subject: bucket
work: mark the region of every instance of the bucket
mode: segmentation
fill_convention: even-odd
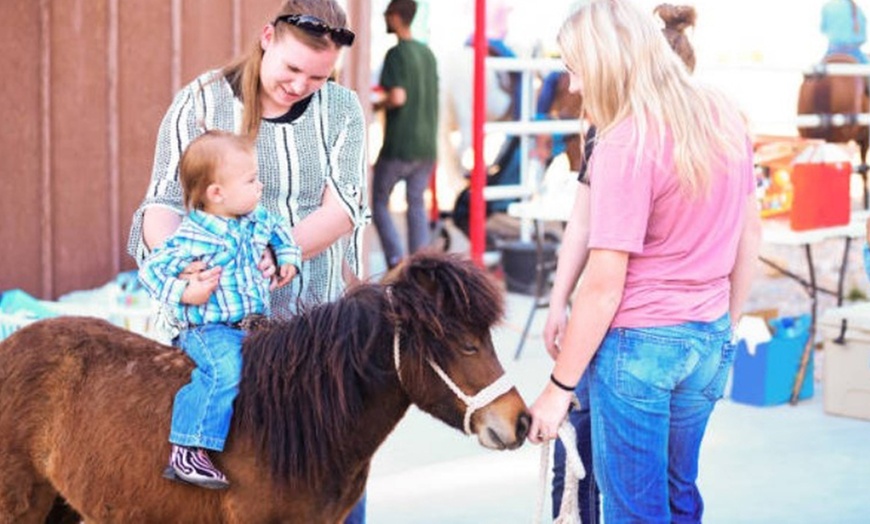
[[[536,280],[538,265],[536,243],[527,241],[514,241],[503,244],[500,248],[502,253],[501,262],[507,289],[508,291],[532,296],[536,295]],[[548,268],[553,269],[558,245],[554,242],[545,241],[542,245],[542,255],[541,267],[546,272],[542,277],[549,278]]]

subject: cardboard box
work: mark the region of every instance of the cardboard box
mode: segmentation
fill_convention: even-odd
[[[823,376],[824,408],[827,413],[870,420],[870,302],[862,304],[829,309],[822,316],[818,323],[819,329],[824,338],[824,363]]]
[[[757,344],[753,352],[745,340],[739,340],[733,368],[731,397],[735,402],[759,406],[766,406],[787,403],[790,399],[793,385],[799,369],[801,358],[809,337],[810,314],[796,317],[782,317],[769,321],[772,337],[770,341]],[[813,394],[813,360],[810,358],[798,399],[810,398]]]
[[[794,194],[794,188],[791,180],[794,161],[808,148],[825,144],[824,140],[812,139],[790,136],[768,135],[755,135],[753,139],[754,161],[756,166],[757,186],[757,194],[759,199],[761,216],[764,218],[787,215],[791,211]]]

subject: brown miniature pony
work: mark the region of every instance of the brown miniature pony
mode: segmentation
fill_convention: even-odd
[[[340,523],[363,493],[372,456],[412,403],[453,427],[464,429],[488,449],[513,449],[523,444],[530,418],[518,391],[506,383],[492,344],[490,329],[503,316],[503,297],[497,285],[477,266],[449,255],[417,255],[385,278],[383,284],[359,284],[337,301],[312,308],[287,321],[276,321],[252,333],[245,341],[243,376],[227,447],[212,457],[233,483],[227,491],[214,491],[167,481],[160,476],[169,452],[168,435],[174,394],[189,378],[194,365],[182,352],[95,319],[69,317],[40,321],[20,330],[0,344],[0,523],[42,523],[59,495],[87,522],[196,523]]]
[[[798,115],[815,114],[831,115],[840,114],[852,117],[862,113],[867,113],[870,106],[865,78],[858,76],[823,75],[806,75],[800,87],[798,102]],[[800,136],[804,138],[821,139],[833,143],[847,143],[853,140],[859,147],[861,163],[859,170],[864,182],[864,206],[868,209],[867,170],[866,159],[870,140],[867,126],[854,123],[835,127],[829,123],[823,123],[820,127],[798,127]],[[848,55],[836,54],[824,58],[824,64],[849,63],[856,63],[855,58]]]

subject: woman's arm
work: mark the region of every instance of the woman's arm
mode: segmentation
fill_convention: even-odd
[[[165,114],[158,130],[150,183],[141,204],[133,216],[128,242],[128,252],[140,265],[151,249],[160,245],[176,229],[184,214],[183,193],[177,174],[178,170],[178,163],[188,143],[203,132],[198,123],[194,100],[204,97],[196,94],[194,83],[179,91]]]
[[[145,245],[149,251],[162,244],[171,234],[175,232],[182,220],[182,217],[174,211],[164,207],[152,206],[144,210],[143,215],[142,234]]]
[[[292,230],[293,237],[302,250],[303,260],[311,259],[325,250],[340,238],[352,232],[354,228],[354,224],[350,216],[343,207],[334,193],[328,187],[324,192],[323,201],[320,207],[302,220]]]
[[[628,253],[619,251],[592,249],[573,303],[574,303],[561,346],[552,374],[553,378],[563,384],[573,386],[577,384],[598,348],[612,322],[623,295],[628,263]],[[543,391],[531,408],[533,420],[529,434],[530,442],[537,443],[553,435],[566,415],[573,393],[559,388],[553,381],[548,381]]]
[[[544,340],[547,351],[555,361],[557,357],[567,321],[567,311],[570,295],[574,290],[588,257],[589,219],[589,185],[579,183],[577,189],[571,214],[561,242],[554,284],[551,292],[549,312],[544,330]]]
[[[730,276],[731,286],[729,313],[731,317],[732,325],[736,325],[742,313],[743,306],[748,297],[757,266],[761,240],[761,222],[755,195],[751,194],[747,199],[743,229],[740,237],[735,265]]]
[[[573,301],[574,305],[567,325],[562,348],[553,371],[555,377],[564,383],[573,384],[578,382],[604,337],[612,322],[623,296],[629,256],[627,252],[596,249],[591,249],[585,271]]]
[[[328,85],[331,101],[329,139],[332,145],[329,154],[330,169],[320,208],[307,217],[294,228],[294,237],[301,246],[306,259],[323,252],[337,240],[346,236],[344,260],[355,275],[362,275],[362,235],[364,226],[371,220],[368,205],[367,182],[369,168],[366,159],[366,125],[359,99],[355,93],[339,86]]]

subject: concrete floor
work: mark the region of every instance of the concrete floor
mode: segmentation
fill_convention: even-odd
[[[870,421],[825,415],[822,404],[822,385],[817,382],[815,396],[794,406],[756,407],[723,400],[714,412],[702,452],[700,486],[706,504],[705,523],[870,523]],[[497,452],[484,449],[475,442],[413,407],[375,456],[368,489],[368,521],[374,524],[521,523],[533,521],[542,486],[539,479],[542,448],[528,444],[513,452]],[[530,403],[542,389],[552,365],[539,336],[546,315],[540,310],[520,361],[513,361],[513,354],[532,300],[527,296],[507,294],[508,320],[493,334],[503,365],[525,399]],[[549,515],[549,495],[545,502],[545,515]]]
[[[870,421],[833,416],[824,413],[818,359],[814,397],[793,406],[758,407],[735,403],[727,397],[719,403],[711,419],[701,458],[700,487],[706,503],[704,523],[870,523]],[[542,499],[541,466],[541,447],[528,444],[513,452],[497,452],[483,449],[476,442],[413,407],[376,454],[368,486],[368,521],[374,524],[533,523],[539,502],[544,501],[543,515],[550,515],[549,492]],[[535,399],[544,385],[552,364],[543,347],[540,335],[547,312],[539,309],[520,361],[513,361],[514,352],[532,302],[529,296],[507,293],[507,321],[493,333],[502,363],[527,403]],[[794,299],[759,285],[760,300],[752,306],[768,306],[768,301],[801,307]],[[370,271],[373,275],[383,270],[376,234],[370,237]],[[464,239],[460,237],[453,247],[461,251]],[[794,284],[777,283],[790,291]]]

